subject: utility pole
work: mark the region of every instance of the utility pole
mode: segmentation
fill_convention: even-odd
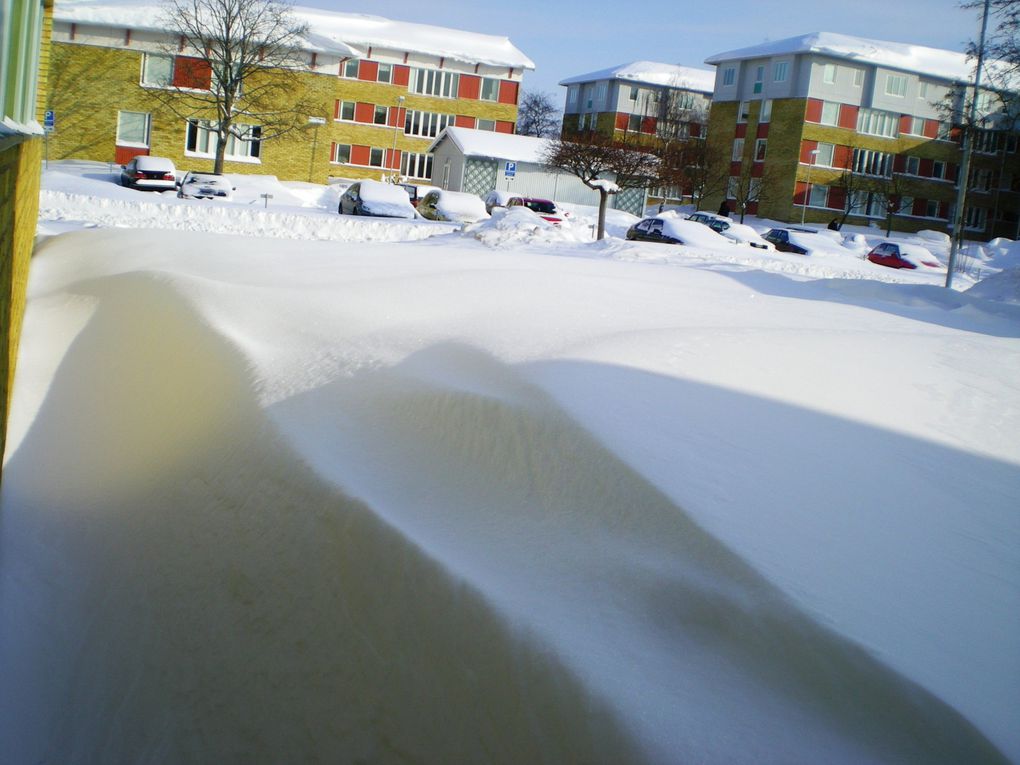
[[[951,289],[959,244],[963,235],[963,224],[973,143],[972,133],[975,128],[977,117],[977,105],[985,51],[985,41],[991,0],[985,0],[984,5],[974,84],[974,90],[970,105],[967,121],[964,125],[963,148],[963,156],[958,177],[957,197],[955,206],[948,268],[945,287]]]

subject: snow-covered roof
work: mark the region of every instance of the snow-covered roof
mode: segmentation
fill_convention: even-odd
[[[705,59],[705,63],[715,65],[730,61],[770,57],[780,55],[813,53],[874,64],[901,70],[925,74],[954,81],[966,81],[973,75],[965,53],[910,44],[870,39],[829,32],[815,32],[807,34],[716,54]]]
[[[706,70],[677,65],[646,61],[636,61],[606,69],[575,76],[563,80],[558,83],[564,86],[573,84],[613,79],[625,80],[631,82],[659,86],[682,87],[692,90],[709,93],[714,90],[715,73],[711,70]]]
[[[298,20],[308,24],[309,32],[306,36],[307,49],[314,51],[337,53],[341,55],[363,55],[369,46],[443,57],[467,62],[534,70],[534,63],[505,37],[477,33],[416,23],[396,21],[368,14],[342,13],[295,6],[294,11]],[[161,4],[155,0],[57,0],[53,17],[59,21],[160,31],[157,22]]]
[[[428,148],[428,152],[433,152],[444,139],[452,140],[466,157],[479,157],[542,164],[545,150],[549,143],[548,139],[510,134],[459,127],[447,127]]]

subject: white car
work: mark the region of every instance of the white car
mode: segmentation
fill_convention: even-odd
[[[432,220],[465,223],[473,223],[490,217],[481,198],[474,194],[438,189],[430,192],[420,201],[417,210],[424,217]]]
[[[366,179],[350,185],[340,197],[338,207],[339,214],[410,219],[416,218],[417,214],[406,189],[399,185]]]
[[[188,172],[182,181],[178,191],[178,198],[210,199],[231,200],[236,189],[226,177],[220,174]]]
[[[123,187],[139,190],[154,190],[158,191],[171,190],[176,187],[176,169],[171,159],[144,155],[138,155],[130,160],[130,162],[122,167],[120,182]]]
[[[705,212],[697,212],[688,216],[688,220],[704,224],[717,233],[740,244],[745,244],[758,249],[769,251],[775,251],[775,246],[767,241],[750,226],[738,223],[727,217]]]

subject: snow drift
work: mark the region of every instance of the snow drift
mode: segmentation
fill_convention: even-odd
[[[915,491],[945,519],[964,508],[983,536],[1012,538],[1000,519],[1017,464],[957,449],[849,422],[857,401],[828,416],[805,385],[812,412],[710,382],[733,358],[712,348],[745,347],[733,384],[756,364],[752,352],[768,345],[797,371],[832,337],[799,331],[744,339],[745,326],[773,332],[824,307],[837,313],[843,355],[859,359],[864,328],[880,328],[876,297],[863,308],[818,302],[821,290],[769,296],[794,284],[685,270],[680,279],[647,266],[494,252],[464,236],[424,242],[413,252],[369,244],[338,256],[334,244],[303,242],[299,253],[276,244],[194,235],[170,244],[155,234],[109,232],[52,239],[36,259],[0,531],[0,746],[15,762],[180,761],[565,762],[1001,762],[1014,668],[998,663],[1004,685],[983,687],[984,706],[954,684],[961,658],[928,633],[942,594],[917,592],[905,625],[893,619],[880,591],[865,593],[865,628],[807,587],[792,596],[783,562],[814,543],[776,513],[794,487],[784,469],[804,468],[805,514],[824,518],[855,549],[862,538],[841,504],[866,463],[861,447],[915,455],[918,463],[868,480],[894,495],[883,536],[897,544],[860,550],[867,569],[896,583],[915,580],[898,563],[911,559],[924,581],[940,561],[898,553],[896,523],[916,521],[900,500]],[[762,552],[717,532],[737,494],[757,490],[755,514],[775,520]],[[957,535],[934,524],[910,544],[966,566]],[[939,306],[928,303],[904,317],[887,314],[889,344]],[[1010,587],[962,594],[951,602],[1008,605],[1017,593]],[[693,328],[732,321],[719,306],[733,302],[754,315],[706,339]],[[968,330],[1010,327],[971,299]],[[966,333],[925,323],[926,342],[963,344]],[[945,465],[959,466],[986,490],[939,480]],[[818,572],[852,591],[865,571]],[[998,661],[1010,642],[992,637],[975,653]],[[687,360],[688,376],[655,368],[669,354]],[[745,483],[747,473],[775,462],[773,481]],[[962,675],[985,678],[990,669],[971,656]],[[855,486],[861,514],[874,496]],[[783,373],[768,369],[753,377],[758,385]],[[1007,552],[994,571],[1012,571]],[[625,430],[611,424],[641,413]],[[772,308],[763,315],[747,293]]]

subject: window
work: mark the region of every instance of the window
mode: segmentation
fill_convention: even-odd
[[[946,121],[940,121],[938,124],[936,140],[947,141],[952,141],[952,127],[950,122]]]
[[[499,94],[499,80],[494,78],[482,78],[480,96],[480,100],[497,101]]]
[[[762,93],[765,67],[761,65],[755,67],[755,79],[753,85],[753,93],[757,95]]]
[[[377,125],[387,125],[388,108],[387,106],[377,105],[374,108],[373,123]]]
[[[868,175],[886,177],[890,177],[892,173],[893,155],[889,153],[855,148],[852,155],[852,172]]]
[[[578,99],[578,95],[579,85],[569,85],[567,92],[567,106],[572,107],[576,106]]]
[[[456,98],[459,86],[459,75],[453,72],[429,69],[415,69],[410,77],[409,86],[410,91],[418,94],[449,98]]]
[[[970,229],[982,230],[986,227],[987,219],[987,209],[975,207],[967,207],[965,210],[964,220],[965,228]]]
[[[601,81],[596,84],[594,99],[600,108],[604,106],[608,90],[608,81]]]
[[[754,161],[759,162],[764,161],[765,159],[767,147],[767,139],[761,138],[756,140],[755,145]]]
[[[864,82],[864,78],[865,72],[863,69],[854,69],[853,76],[853,87],[862,87]]]
[[[924,125],[925,121],[924,118],[916,117],[911,117],[908,131],[910,135],[920,136],[924,136]]]
[[[773,103],[771,99],[766,99],[762,101],[759,117],[759,123],[766,123],[770,122]]]
[[[433,138],[448,126],[455,124],[455,115],[425,112],[414,110],[407,110],[405,117],[404,133],[408,135]]]
[[[353,121],[355,118],[355,110],[356,104],[352,101],[343,101],[340,103],[339,114],[337,119],[349,121]]]
[[[832,64],[823,64],[823,82],[826,84],[835,84],[837,65]]]
[[[585,108],[589,109],[589,110],[593,108],[593,96],[594,86],[590,84],[584,87],[584,94]]]
[[[737,123],[746,123],[749,117],[750,106],[750,102],[746,101],[741,101],[738,105]]]
[[[885,94],[898,97],[903,97],[906,95],[907,81],[907,77],[903,75],[888,74],[886,77]]]
[[[629,97],[631,101],[637,101],[639,97],[640,92],[640,88],[636,86],[632,86],[630,89],[630,95]]]
[[[225,157],[237,161],[258,161],[260,154],[260,146],[261,126],[234,123],[226,142]],[[186,154],[202,156],[214,156],[219,138],[214,130],[214,123],[207,120],[189,119],[187,123],[186,140]]]
[[[401,156],[401,174],[410,178],[431,179],[433,163],[433,157],[431,154],[423,153],[403,152]]]
[[[392,65],[387,63],[381,63],[378,65],[377,82],[392,83]]]
[[[787,61],[775,62],[773,76],[774,82],[780,83],[787,81],[789,64]]]
[[[928,96],[928,87],[929,83],[925,81],[920,81],[918,85],[918,97],[925,100]]]
[[[734,140],[732,148],[732,154],[731,158],[733,162],[741,161],[743,157],[744,147],[744,138],[738,138]]]
[[[631,132],[639,132],[641,127],[641,115],[637,114],[632,114],[628,116],[628,125],[627,129]]]
[[[357,79],[359,70],[359,59],[349,59],[343,63],[341,76],[346,78]]]
[[[143,55],[141,85],[155,87],[168,87],[173,81],[173,56],[159,55],[147,53]]]
[[[927,200],[925,207],[925,216],[931,218],[939,218],[939,202],[936,200]]]
[[[835,145],[831,143],[818,143],[817,148],[817,153],[815,156],[815,164],[820,166],[829,167],[833,167]]]
[[[480,117],[477,121],[477,130],[494,131],[495,129],[495,120],[482,119]]]
[[[946,163],[942,161],[934,161],[932,167],[932,178],[937,179],[945,179]]]
[[[808,206],[815,207],[826,207],[829,187],[822,185],[812,184],[810,188]]]
[[[974,168],[971,172],[971,178],[970,187],[975,190],[980,191],[989,191],[993,184],[993,174],[991,170],[986,168]]]
[[[735,67],[728,67],[723,70],[723,87],[729,87],[735,85],[735,79],[736,71]]]
[[[740,189],[740,177],[731,177],[728,179],[727,192],[727,199],[736,199]]]
[[[897,137],[898,131],[899,115],[891,112],[869,109],[861,109],[858,114],[857,127],[858,132],[873,135],[889,137]]]
[[[373,167],[383,167],[385,156],[385,150],[381,148],[376,148],[372,147],[370,151],[369,165]]]
[[[838,124],[840,104],[833,102],[823,102],[822,111],[820,121],[821,124],[837,126]]]
[[[998,148],[998,133],[994,131],[985,129],[977,129],[974,133],[974,151],[979,153],[992,154],[997,152]]]
[[[149,146],[151,121],[150,114],[136,112],[118,111],[118,120],[116,141],[118,145]]]
[[[919,176],[919,168],[920,158],[915,156],[906,156],[906,173],[910,175]]]
[[[333,155],[331,159],[332,162],[345,164],[350,162],[351,150],[351,146],[346,144],[336,144],[334,147]]]

